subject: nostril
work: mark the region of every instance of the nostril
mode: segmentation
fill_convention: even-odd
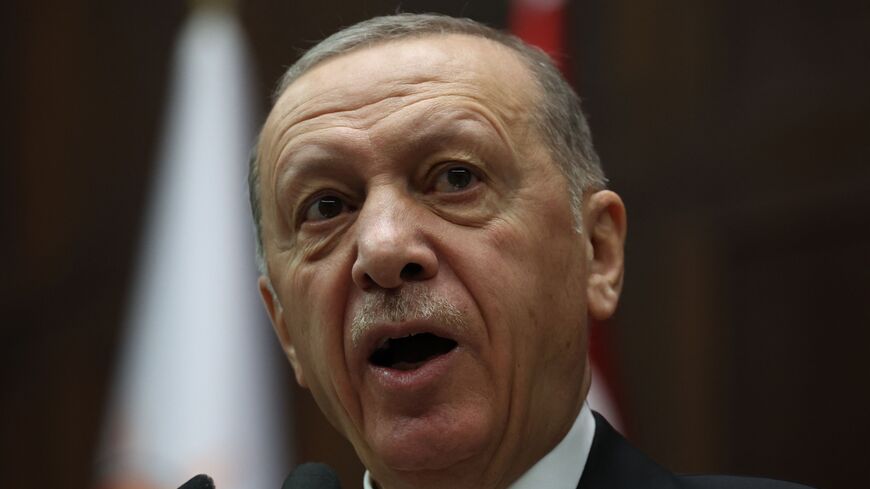
[[[367,288],[376,285],[376,283],[374,279],[368,273],[364,273],[362,277],[360,285],[364,288]]]
[[[403,268],[400,275],[403,280],[413,280],[418,278],[422,275],[423,269],[422,265],[415,263],[407,263]]]

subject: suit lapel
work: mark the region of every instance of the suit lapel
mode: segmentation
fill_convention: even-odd
[[[673,474],[658,465],[641,452],[633,447],[617,432],[609,424],[600,414],[595,413],[595,433],[587,462],[577,489],[674,489],[680,487]]]

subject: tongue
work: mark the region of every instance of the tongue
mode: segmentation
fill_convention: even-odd
[[[389,367],[396,370],[406,371],[409,370],[413,370],[419,367],[425,363],[429,359],[421,361],[415,362],[407,362],[401,361],[393,364]]]

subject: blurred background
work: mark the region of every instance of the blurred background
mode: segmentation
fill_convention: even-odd
[[[582,96],[611,187],[623,196],[629,211],[626,288],[618,316],[594,334],[626,435],[659,462],[678,472],[726,472],[796,480],[825,489],[862,486],[870,439],[870,45],[870,3],[863,1],[668,0],[655,2],[573,0],[562,6],[557,57]],[[161,302],[141,284],[164,245],[149,245],[166,210],[153,202],[159,194],[189,195],[184,189],[164,190],[160,185],[175,181],[169,162],[184,158],[184,127],[202,127],[178,97],[200,95],[211,112],[230,96],[230,125],[240,121],[241,142],[227,150],[232,202],[243,202],[244,149],[266,113],[273,83],[302,50],[339,28],[380,13],[432,11],[467,16],[500,28],[516,27],[518,6],[507,1],[243,1],[230,8],[227,2],[6,0],[0,8],[2,60],[2,255],[8,257],[2,274],[0,354],[0,487],[148,487],[146,478],[112,479],[110,447],[129,438],[122,411],[138,399],[123,388],[139,381],[162,386],[187,377],[164,370],[154,378],[140,373],[154,356],[134,353],[131,346],[150,342],[134,331],[144,302]],[[181,390],[140,394],[158,410],[215,414],[231,403],[230,420],[215,424],[243,426],[240,447],[266,466],[263,480],[275,487],[293,464],[316,459],[339,468],[345,487],[359,487],[362,470],[348,445],[327,425],[307,393],[298,389],[263,313],[255,306],[243,322],[249,361],[229,358],[235,349],[206,343],[216,330],[210,320],[180,349],[156,362],[161,365],[208,366],[215,384],[241,388],[182,407]],[[206,78],[244,86],[212,99],[178,80],[180,60],[201,58],[178,55],[183,31],[205,52],[227,52],[242,64]],[[237,279],[227,280],[222,259],[210,257],[199,278],[215,285],[231,281],[255,292],[254,260],[233,265]],[[206,4],[227,4],[223,26],[199,38],[190,13]],[[232,256],[250,256],[250,228],[243,224]],[[203,462],[188,469],[187,476],[224,462]],[[176,331],[168,317],[150,320]],[[184,481],[176,478],[155,487],[176,487]],[[234,378],[242,370],[257,383]],[[240,221],[237,205],[225,211]],[[199,290],[198,282],[173,286]]]

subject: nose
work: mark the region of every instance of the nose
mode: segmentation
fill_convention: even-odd
[[[434,251],[426,240],[425,232],[418,219],[412,202],[392,192],[384,192],[379,195],[370,194],[357,219],[357,255],[352,268],[352,277],[356,285],[365,291],[372,288],[392,289],[397,288],[406,282],[427,280],[435,276],[438,269],[438,260]]]

